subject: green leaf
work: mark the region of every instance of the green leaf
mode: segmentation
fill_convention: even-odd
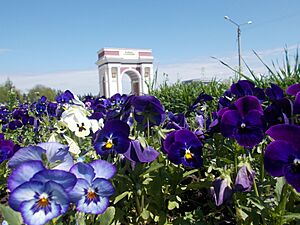
[[[198,171],[198,169],[194,169],[189,171],[188,171],[183,174],[183,178],[184,178]]]
[[[149,169],[148,169],[143,173],[140,175],[140,177],[145,175],[146,174],[156,170],[164,166],[164,164],[160,163],[152,163]]]
[[[168,208],[169,210],[173,210],[175,208],[179,208],[179,206],[178,202],[174,201],[169,201],[168,204]]]
[[[279,177],[281,178],[277,178],[277,180],[275,190],[277,202],[280,202],[282,191],[283,187],[285,183],[285,181],[284,177]]]
[[[111,206],[107,208],[105,212],[97,217],[97,221],[100,222],[96,224],[103,225],[107,225],[111,224],[114,218],[115,214],[115,208],[112,206]]]
[[[288,213],[283,216],[285,222],[289,222],[293,220],[300,220],[300,213]]]
[[[149,216],[150,218],[150,213],[147,209],[143,208],[143,210],[141,214],[141,216],[144,220],[148,220]]]
[[[9,225],[21,225],[23,222],[22,218],[20,213],[15,211],[9,207],[4,205],[0,204],[0,211],[3,218],[7,221]]]
[[[132,192],[130,191],[126,191],[116,197],[115,198],[113,205],[114,204],[115,204],[128,195],[129,196],[131,196]]]

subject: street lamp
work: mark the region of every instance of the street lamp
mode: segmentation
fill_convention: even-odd
[[[227,16],[223,16],[225,17],[223,18],[227,20],[236,26],[237,27],[237,31],[238,47],[238,58],[239,72],[239,76],[241,73],[241,31],[240,27],[244,25],[251,24],[252,24],[252,21],[249,21],[245,23],[239,24],[237,23]]]

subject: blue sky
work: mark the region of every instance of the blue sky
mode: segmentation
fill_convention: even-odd
[[[214,75],[221,76],[231,74],[229,70],[210,57],[212,56],[225,60],[233,67],[237,65],[236,49],[237,45],[236,36],[236,27],[224,19],[225,14],[238,23],[243,23],[251,20],[254,24],[242,26],[242,32],[241,39],[243,56],[252,68],[261,73],[263,68],[253,54],[252,49],[258,51],[266,61],[281,59],[284,46],[289,47],[292,54],[300,43],[299,15],[300,0],[267,0],[263,1],[255,0],[250,1],[216,0],[205,1],[195,0],[182,1],[158,0],[147,1],[143,0],[113,0],[109,1],[91,0],[87,1],[79,0],[46,0],[42,1],[34,0],[21,1],[13,0],[8,1],[0,0],[0,82],[4,82],[8,77],[24,92],[36,84],[42,84],[56,88],[63,89],[68,88],[79,94],[90,92],[96,95],[99,89],[96,63],[98,50],[104,47],[143,48],[152,48],[155,59],[155,65],[160,74],[168,72],[170,81],[190,79],[201,76],[208,78]]]

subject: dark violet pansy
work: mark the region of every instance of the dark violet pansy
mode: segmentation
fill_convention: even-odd
[[[255,84],[250,81],[246,80],[240,80],[236,83],[234,83],[232,84],[230,89],[232,94],[233,94],[238,98],[245,96],[251,96],[251,95],[255,96],[261,101],[263,101],[265,99],[265,95],[263,90],[261,88],[255,87]]]
[[[8,164],[9,167],[14,168],[24,162],[35,160],[42,161],[47,168],[52,169],[64,170],[68,171],[74,163],[73,164],[73,159],[69,152],[68,146],[55,142],[49,142],[45,143],[41,143],[35,146],[24,147],[18,150],[9,161]]]
[[[128,149],[124,154],[125,157],[129,160],[133,162],[137,162],[144,163],[151,162],[156,159],[159,155],[159,152],[154,149],[154,148],[150,146],[146,146],[145,149],[141,144],[139,140],[132,140]]]
[[[276,125],[268,129],[266,133],[275,140],[268,145],[265,151],[264,158],[264,165],[266,170],[271,176],[278,177],[284,176],[287,182],[296,189],[297,192],[300,192],[300,136],[300,127],[295,125],[279,124],[281,125]]]
[[[186,129],[174,131],[167,136],[163,143],[163,147],[165,152],[167,153],[168,157],[173,163],[178,164],[182,164],[186,166],[194,168],[198,168],[202,166],[202,149],[203,145],[196,135],[192,132]]]
[[[130,101],[132,106],[134,109],[134,118],[139,124],[140,125],[145,128],[146,127],[156,125],[160,125],[165,119],[166,115],[163,107],[160,102],[156,97],[148,95],[144,95],[146,96],[133,96]]]
[[[275,84],[271,84],[271,87],[267,88],[266,89],[266,94],[269,98],[269,99],[273,101],[278,100],[284,97],[284,92],[279,86]]]
[[[57,103],[49,102],[47,106],[47,111],[48,115],[52,117],[56,117],[57,115],[57,109],[58,105]]]
[[[102,160],[96,160],[89,164],[85,164],[80,162],[74,165],[70,170],[77,178],[77,182],[73,189],[69,192],[70,194],[71,201],[75,203],[78,211],[86,213],[95,214],[101,214],[106,210],[109,205],[109,197],[115,192],[114,188],[108,179],[112,178],[115,174],[116,170],[115,166],[106,161]]]
[[[27,181],[19,186],[10,193],[9,200],[9,206],[13,209],[20,212],[23,218],[25,224],[32,225],[41,225],[45,224],[51,220],[66,212],[69,206],[69,198],[67,192],[64,190],[63,186],[53,181],[49,181],[45,183],[38,181]]]
[[[232,199],[233,191],[231,187],[230,186],[230,181],[226,178],[220,178],[220,177],[218,178],[212,182],[212,187],[210,187],[210,191],[216,205],[217,206],[227,203]]]
[[[105,123],[103,129],[99,130],[96,136],[94,143],[94,147],[97,153],[101,155],[105,155],[110,153],[113,151],[117,153],[125,153],[128,149],[130,143],[129,136],[130,129],[128,124],[122,121],[118,120],[110,120]]]
[[[291,95],[296,96],[299,91],[300,93],[300,84],[294,84],[290,86],[289,86],[286,91],[287,94]]]
[[[252,187],[255,177],[255,172],[246,165],[243,165],[239,170],[236,177],[235,184],[235,191],[247,192],[251,191]]]
[[[252,147],[260,143],[264,136],[264,124],[262,118],[263,114],[261,106],[258,99],[254,96],[246,96],[237,100],[234,104],[236,109],[232,109],[226,110],[222,116],[220,125],[220,129],[223,136],[236,139],[239,145],[246,147]]]
[[[185,115],[183,113],[175,114],[171,113],[173,112],[169,112],[168,115],[168,119],[169,119],[166,125],[165,126],[166,129],[176,129],[174,130],[185,129],[183,128],[188,129],[189,127],[189,126],[186,119]]]
[[[65,92],[61,94],[56,97],[56,102],[61,103],[70,103],[74,98],[74,96],[71,91],[67,90]]]
[[[202,92],[203,93],[200,93],[196,99],[190,107],[191,112],[192,111],[196,109],[197,107],[202,105],[206,102],[208,101],[212,101],[213,99],[214,98],[210,95],[206,94]]]
[[[0,164],[5,160],[10,159],[19,148],[20,148],[19,145],[15,145],[13,141],[9,140],[4,140],[4,136],[5,135],[1,134],[0,143]]]

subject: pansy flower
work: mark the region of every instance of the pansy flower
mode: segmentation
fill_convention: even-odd
[[[68,146],[55,142],[48,142],[46,143],[41,143],[35,146],[31,146],[20,148],[13,156],[9,161],[8,164],[9,167],[14,168],[24,162],[35,160],[42,161],[47,168],[55,169],[64,170],[68,171],[74,163],[73,164],[73,159],[69,152]]]
[[[0,134],[0,164],[5,160],[10,159],[19,148],[20,148],[19,145],[14,144],[14,142],[10,140],[5,140],[3,134]]]
[[[145,128],[149,126],[160,125],[165,119],[166,115],[163,107],[160,102],[156,97],[152,96],[144,95],[146,96],[133,96],[131,99],[131,104],[134,109],[134,118],[139,124],[140,125]]]
[[[147,146],[143,147],[139,140],[132,140],[128,149],[124,154],[125,157],[129,160],[133,162],[136,162],[145,163],[154,161],[159,155],[159,152],[154,149],[153,147],[149,146]]]
[[[167,129],[173,129],[177,130],[185,128],[186,129],[190,128],[189,127],[187,120],[184,114],[182,113],[174,114],[171,112],[169,112],[168,115],[168,119],[169,119],[167,123],[164,127]]]
[[[15,210],[20,212],[23,218],[24,222],[29,225],[42,225],[48,222],[52,219],[57,217],[62,214],[66,212],[69,206],[70,201],[67,193],[61,185],[53,181],[49,181],[45,183],[38,181],[29,181],[22,184],[12,191],[9,197],[9,204],[11,208]]]
[[[186,129],[180,129],[182,130],[177,130],[172,132],[168,135],[163,143],[164,151],[167,153],[168,157],[173,163],[178,164],[182,164],[186,166],[194,168],[198,168],[202,166],[202,148],[203,146],[201,142],[196,135],[192,132]]]
[[[228,137],[236,139],[239,145],[246,147],[252,147],[260,143],[264,136],[264,123],[262,118],[263,114],[261,106],[258,99],[254,96],[246,96],[237,100],[234,104],[234,109],[230,109],[226,110],[222,116],[221,121],[220,128],[221,132],[224,137]]]
[[[116,170],[115,166],[106,161],[102,160],[95,160],[89,164],[85,164],[80,162],[74,165],[70,170],[77,178],[77,182],[74,187],[70,192],[71,201],[75,203],[78,211],[86,213],[95,214],[101,214],[106,210],[109,205],[109,198],[114,192],[114,188],[108,179],[112,178],[115,174]]]
[[[65,91],[65,92],[61,94],[56,97],[56,102],[64,104],[65,103],[71,103],[74,98],[74,96],[72,92],[68,90]]]
[[[129,136],[130,129],[128,124],[122,121],[118,120],[110,120],[105,123],[103,129],[99,130],[94,142],[94,147],[97,153],[101,155],[105,155],[110,153],[113,151],[117,153],[125,153],[128,149],[130,143]]]
[[[255,177],[255,172],[249,167],[251,166],[246,164],[241,166],[237,174],[235,182],[235,191],[247,192],[251,191]]]
[[[223,204],[227,203],[232,199],[233,191],[230,184],[231,183],[231,179],[227,177],[223,178],[219,177],[212,182],[212,187],[210,187],[210,191],[216,206],[219,206]]]
[[[293,111],[294,114],[300,114],[300,84],[294,84],[290,86],[289,86],[286,91],[287,94],[295,96],[295,99]]]
[[[268,129],[266,133],[275,140],[268,145],[265,151],[264,158],[264,165],[266,170],[271,176],[278,177],[284,176],[287,182],[296,189],[297,192],[300,192],[300,136],[300,127],[295,125],[279,124],[281,125],[276,125]]]
[[[238,98],[245,96],[255,96],[261,101],[263,101],[265,99],[265,95],[263,90],[260,88],[254,86],[256,85],[252,82],[247,80],[240,80],[236,83],[233,83],[230,88],[231,93],[237,97]]]

